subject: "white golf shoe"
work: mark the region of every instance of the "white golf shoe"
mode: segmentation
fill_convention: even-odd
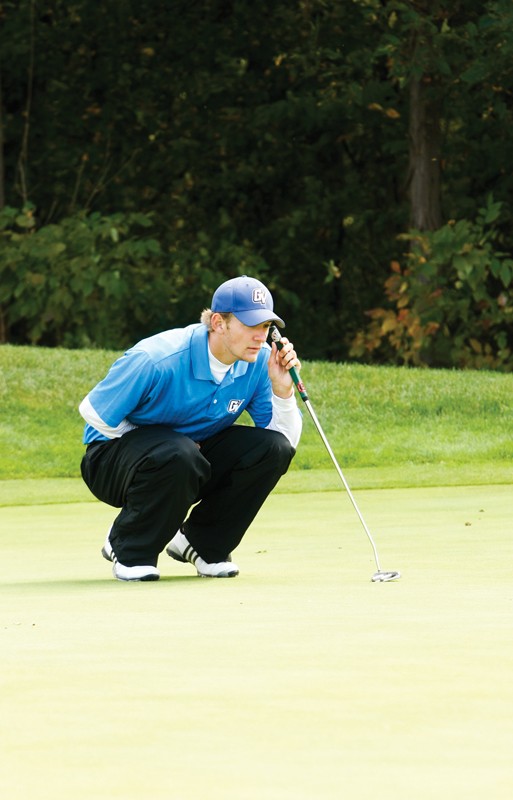
[[[160,572],[154,567],[149,565],[140,566],[140,565],[129,567],[115,561],[113,565],[113,574],[116,579],[123,581],[155,581],[160,579]]]
[[[108,534],[105,541],[101,551],[102,556],[107,560],[113,562],[115,558]]]
[[[102,556],[107,560],[113,563],[112,573],[116,579],[124,581],[152,581],[159,580],[160,576],[159,572],[155,567],[148,565],[126,566],[118,562],[112,548],[108,534],[101,551]]]
[[[239,569],[233,562],[229,561],[209,563],[202,559],[190,544],[184,534],[179,530],[168,545],[166,549],[167,554],[172,558],[183,563],[190,562],[197,570],[198,576],[203,577],[212,577],[221,578],[234,577],[239,574]]]

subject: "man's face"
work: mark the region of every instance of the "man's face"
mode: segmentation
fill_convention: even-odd
[[[261,349],[267,338],[271,322],[267,321],[255,326],[246,326],[233,315],[227,320],[222,320],[222,331],[217,339],[218,346],[214,355],[225,364],[231,364],[238,360],[249,362],[255,362]]]

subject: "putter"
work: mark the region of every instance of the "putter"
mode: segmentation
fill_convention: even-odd
[[[310,401],[304,384],[300,378],[296,368],[292,367],[289,372],[301,398],[304,402],[308,410],[316,428],[329,454],[361,523],[372,547],[377,571],[371,578],[372,582],[387,582],[399,579],[402,575],[397,571],[385,571],[381,569],[377,548],[372,536],[334,454]],[[270,329],[271,338],[276,344],[278,349],[282,349],[283,345],[281,341],[281,336],[277,328],[273,325]]]

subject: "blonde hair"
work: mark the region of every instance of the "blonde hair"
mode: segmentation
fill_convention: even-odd
[[[212,314],[215,313],[219,313],[225,320],[229,320],[232,316],[232,312],[214,312],[209,308],[202,310],[200,318],[200,322],[206,326],[209,333],[213,330],[211,322]]]

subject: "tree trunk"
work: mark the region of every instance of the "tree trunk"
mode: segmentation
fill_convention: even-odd
[[[0,211],[5,207],[5,195],[4,150],[3,121],[3,105],[1,73],[0,74]]]
[[[421,231],[438,229],[442,224],[440,177],[440,148],[441,144],[440,115],[438,105],[429,99],[429,84],[425,78],[412,78],[410,84],[410,105],[409,128],[410,141],[409,152],[409,173],[408,190],[410,202],[410,217],[411,227]]]

